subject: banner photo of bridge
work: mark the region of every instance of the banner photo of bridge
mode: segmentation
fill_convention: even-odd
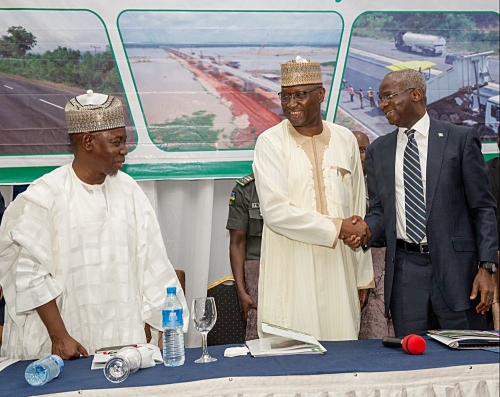
[[[260,133],[284,119],[278,94],[280,90],[280,64],[298,56],[320,62],[326,95],[322,108],[323,117],[353,130],[365,131],[372,141],[392,130],[379,106],[378,87],[383,77],[392,70],[410,68],[420,71],[427,81],[427,104],[430,117],[476,128],[481,136],[485,158],[495,153],[500,114],[499,99],[499,18],[497,2],[486,0],[479,10],[471,10],[468,1],[459,0],[449,5],[453,9],[442,11],[440,1],[426,0],[419,4],[421,11],[405,10],[405,4],[390,12],[384,4],[366,9],[362,2],[314,0],[310,11],[294,9],[285,0],[257,1],[246,9],[205,9],[198,0],[187,1],[182,9],[166,9],[161,1],[149,0],[127,2],[128,10],[116,3],[110,4],[89,0],[84,9],[67,6],[67,2],[54,0],[44,2],[45,9],[16,7],[13,0],[0,8],[0,184],[27,183],[72,159],[63,108],[69,99],[89,90],[119,97],[124,104],[129,152],[124,170],[137,179],[190,179],[238,177],[250,172],[255,142]]]
[[[162,150],[173,151],[224,150],[252,149],[259,134],[284,119],[278,94],[280,90],[280,64],[299,56],[321,62],[326,92],[330,92],[338,46],[343,28],[340,16],[332,12],[211,12],[127,11],[120,15],[118,25],[147,124],[150,139]],[[300,21],[300,26],[290,23],[291,19]]]

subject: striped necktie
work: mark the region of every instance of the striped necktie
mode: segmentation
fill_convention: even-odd
[[[425,205],[421,172],[419,152],[416,140],[414,136],[415,129],[404,131],[408,138],[407,145],[404,152],[403,165],[403,173],[405,197],[406,229],[407,237],[412,241],[416,243],[420,243],[426,234],[425,215]]]

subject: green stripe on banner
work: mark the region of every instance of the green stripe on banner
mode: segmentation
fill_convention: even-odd
[[[248,174],[252,172],[252,161],[235,161],[233,162],[209,162],[169,163],[147,164],[124,164],[124,171],[136,180],[154,180],[177,179],[214,179],[237,178]],[[13,167],[0,169],[0,184],[6,185],[13,184],[26,184],[31,182],[58,167],[45,166],[47,167]]]
[[[130,164],[124,166],[124,171],[135,179],[140,180],[183,179],[212,179],[237,178],[248,174],[252,172],[252,161],[241,161],[229,162],[225,162],[205,162],[173,163],[145,164],[134,165]]]
[[[483,153],[485,160],[488,161],[494,158],[499,156],[499,154],[497,153],[487,153],[485,154]]]
[[[56,166],[46,166],[42,167],[10,167],[0,168],[0,184],[25,184],[30,183],[34,180],[58,167]]]
[[[252,161],[236,161],[234,162],[217,162],[209,163],[205,162],[142,164],[125,164],[124,171],[136,180],[155,180],[178,179],[215,179],[238,178],[252,172]],[[58,167],[56,166],[47,166],[43,167],[20,167],[0,168],[0,185],[21,184],[27,184]],[[487,161],[498,156],[498,153],[486,153],[483,158]]]

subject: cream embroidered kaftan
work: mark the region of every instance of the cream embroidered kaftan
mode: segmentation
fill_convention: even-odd
[[[334,124],[323,121],[323,133],[312,138],[304,136],[295,131],[287,119],[259,135],[255,149],[253,166],[264,224],[260,265],[258,318],[259,328],[262,321],[313,334],[318,340],[336,340],[357,339],[360,321],[360,309],[357,288],[369,285],[373,279],[373,269],[370,252],[363,253],[361,249],[353,250],[337,239],[342,219],[347,218],[354,214],[364,217],[366,206],[364,181],[357,142],[351,131]]]
[[[55,170],[36,181],[7,208],[0,230],[0,283],[4,289],[6,304],[6,320],[3,336],[2,355],[24,359],[40,357],[51,352],[51,342],[45,327],[34,309],[56,298],[56,302],[68,332],[92,354],[96,349],[106,346],[145,342],[144,322],[161,331],[161,310],[166,294],[166,286],[176,286],[179,298],[184,307],[184,326],[187,331],[189,315],[182,289],[167,256],[156,216],[147,198],[135,181],[121,171],[115,177],[107,177],[102,185],[88,185],[79,180],[69,164]]]

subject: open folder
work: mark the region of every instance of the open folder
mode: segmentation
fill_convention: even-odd
[[[500,346],[500,335],[498,331],[487,331],[465,330],[433,330],[428,331],[427,335],[451,348],[460,349],[478,349],[488,347],[496,347]]]
[[[263,322],[262,325],[262,331],[271,336],[263,338],[247,341],[246,344],[252,356],[257,357],[278,355],[301,354],[321,354],[327,351],[312,335],[292,330],[286,328]]]

